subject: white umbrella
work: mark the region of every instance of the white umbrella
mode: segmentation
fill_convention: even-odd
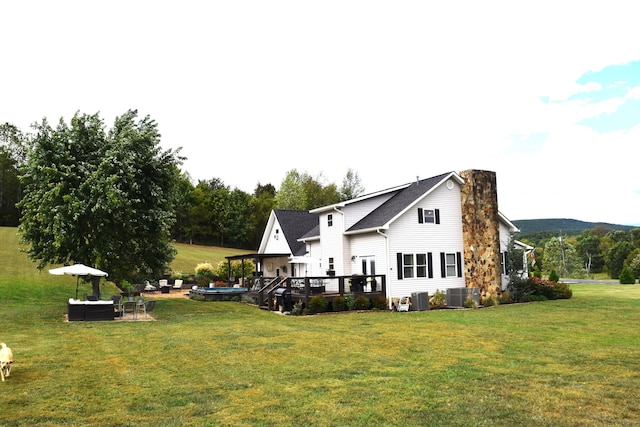
[[[78,296],[78,284],[79,276],[98,276],[96,277],[108,276],[108,273],[102,271],[91,267],[86,266],[82,264],[73,264],[75,265],[61,267],[49,270],[49,273],[55,275],[62,275],[66,274],[76,276],[78,276],[76,287],[76,300]]]

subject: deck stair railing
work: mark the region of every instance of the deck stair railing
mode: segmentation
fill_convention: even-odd
[[[277,289],[286,283],[287,278],[277,277],[269,282],[258,291],[258,306],[269,306],[273,298],[273,295],[276,289]]]

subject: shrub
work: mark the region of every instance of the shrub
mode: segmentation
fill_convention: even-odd
[[[550,274],[549,275],[549,280],[553,282],[559,282],[560,278],[559,274],[555,271],[557,270],[551,270]]]
[[[386,310],[388,310],[388,300],[385,298],[381,296],[376,296],[372,299],[371,304],[373,309]]]
[[[214,270],[213,266],[209,263],[199,263],[195,268],[195,276],[198,284],[203,285],[207,284],[211,282],[215,276]]]
[[[553,291],[554,297],[554,299],[568,299],[572,298],[572,291],[568,284],[564,283],[556,283],[553,287],[554,293]]]
[[[337,312],[342,311],[346,311],[347,307],[346,302],[344,297],[338,296],[333,299],[332,308],[333,306],[333,311]]]
[[[554,282],[549,280],[542,279],[535,277],[529,277],[531,278],[514,280],[509,285],[508,290],[514,302],[539,301],[553,299],[568,299],[572,297],[572,292],[570,288],[567,284]],[[544,299],[539,298],[544,296]]]
[[[481,300],[481,304],[486,307],[495,306],[499,305],[499,301],[498,297],[494,294],[491,294]]]
[[[500,304],[508,304],[513,302],[510,294],[508,290],[506,290],[502,292],[499,297],[498,300]]]
[[[295,303],[290,313],[292,315],[299,316],[303,314],[303,306],[302,302],[299,301]]]
[[[440,308],[446,305],[446,296],[444,292],[445,291],[436,290],[436,291],[432,297],[431,296],[430,302],[431,306],[435,308]]]
[[[309,300],[309,310],[311,314],[321,313],[327,311],[327,306],[328,304],[326,300],[323,296],[318,295],[313,297]]]
[[[619,277],[620,284],[635,284],[635,279],[632,271],[629,267],[625,266],[624,266],[621,271]]]
[[[364,295],[360,295],[356,298],[355,303],[355,308],[358,310],[368,310],[370,307],[370,303],[368,299]]]
[[[356,301],[354,297],[351,295],[347,295],[343,298],[345,299],[345,303],[347,307],[347,310],[354,310],[356,305]]]
[[[470,296],[467,296],[466,300],[464,301],[463,306],[466,308],[477,308],[477,304],[475,300]]]

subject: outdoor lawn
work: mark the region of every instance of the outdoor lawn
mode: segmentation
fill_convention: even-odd
[[[67,299],[75,295],[75,278],[39,272],[18,248],[15,228],[0,228],[0,291],[3,328],[0,339],[14,350],[15,361],[11,376],[0,387],[0,426],[369,426],[512,426],[516,425],[547,426],[639,425],[640,355],[640,285],[573,285],[573,299],[494,307],[475,310],[443,310],[415,313],[372,312],[307,316],[284,316],[234,302],[198,302],[185,299],[159,299],[154,314],[156,322],[63,322]],[[176,260],[187,267],[193,261],[180,259]]]

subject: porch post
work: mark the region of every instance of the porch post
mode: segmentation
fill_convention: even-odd
[[[305,289],[304,294],[305,307],[307,308],[309,307],[310,287],[310,282],[308,277],[305,277],[304,280]]]

